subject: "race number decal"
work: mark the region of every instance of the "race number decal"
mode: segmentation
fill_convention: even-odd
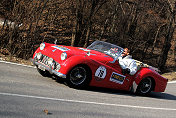
[[[68,51],[69,49],[65,47],[57,45],[55,46],[51,46],[54,48],[58,49],[62,51]]]
[[[106,74],[106,68],[104,66],[100,66],[96,71],[95,73],[95,77],[97,77],[103,79],[105,78]]]
[[[110,81],[121,84],[123,84],[124,80],[126,76],[124,76],[120,74],[113,72],[111,76]]]

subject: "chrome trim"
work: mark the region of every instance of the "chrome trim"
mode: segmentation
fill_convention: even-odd
[[[66,75],[61,73],[54,70],[53,71],[51,66],[49,67],[46,66],[40,63],[35,61],[35,59],[31,59],[31,60],[33,64],[39,66],[37,65],[43,66],[46,70],[50,72],[50,74],[54,74],[60,77],[65,78],[66,78]]]
[[[116,59],[117,61],[117,56],[113,61],[109,61],[109,63],[115,63]]]

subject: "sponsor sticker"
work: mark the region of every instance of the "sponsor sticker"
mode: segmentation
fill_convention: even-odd
[[[111,76],[110,81],[120,84],[123,84],[124,80],[126,76],[113,72]]]
[[[103,66],[101,66],[96,70],[95,75],[96,80],[101,80],[105,78],[106,74],[106,68]]]
[[[68,51],[69,49],[65,47],[56,45],[57,46],[51,46],[54,48],[58,49],[62,51]]]

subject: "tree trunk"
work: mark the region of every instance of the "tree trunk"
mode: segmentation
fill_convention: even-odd
[[[91,27],[91,22],[88,27],[86,37],[84,47],[87,47],[89,42],[90,34],[92,25]]]
[[[159,58],[159,61],[158,66],[161,71],[164,71],[165,66],[167,59],[169,50],[170,50],[172,38],[173,38],[173,34],[175,27],[173,24],[174,24],[174,20],[175,16],[173,12],[173,15],[170,21],[168,32],[166,36],[166,37],[162,50],[161,54]]]
[[[83,11],[83,6],[82,6],[80,1],[78,0],[76,2],[76,19],[75,28],[73,30],[72,37],[71,46],[78,46],[78,44],[81,38],[82,30],[83,28],[84,30],[83,25],[83,13],[82,15]]]

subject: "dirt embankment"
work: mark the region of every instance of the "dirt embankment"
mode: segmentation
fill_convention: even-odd
[[[175,72],[170,72],[162,74],[162,76],[168,79],[170,80],[168,81],[171,81],[176,80],[176,72],[174,71]]]

